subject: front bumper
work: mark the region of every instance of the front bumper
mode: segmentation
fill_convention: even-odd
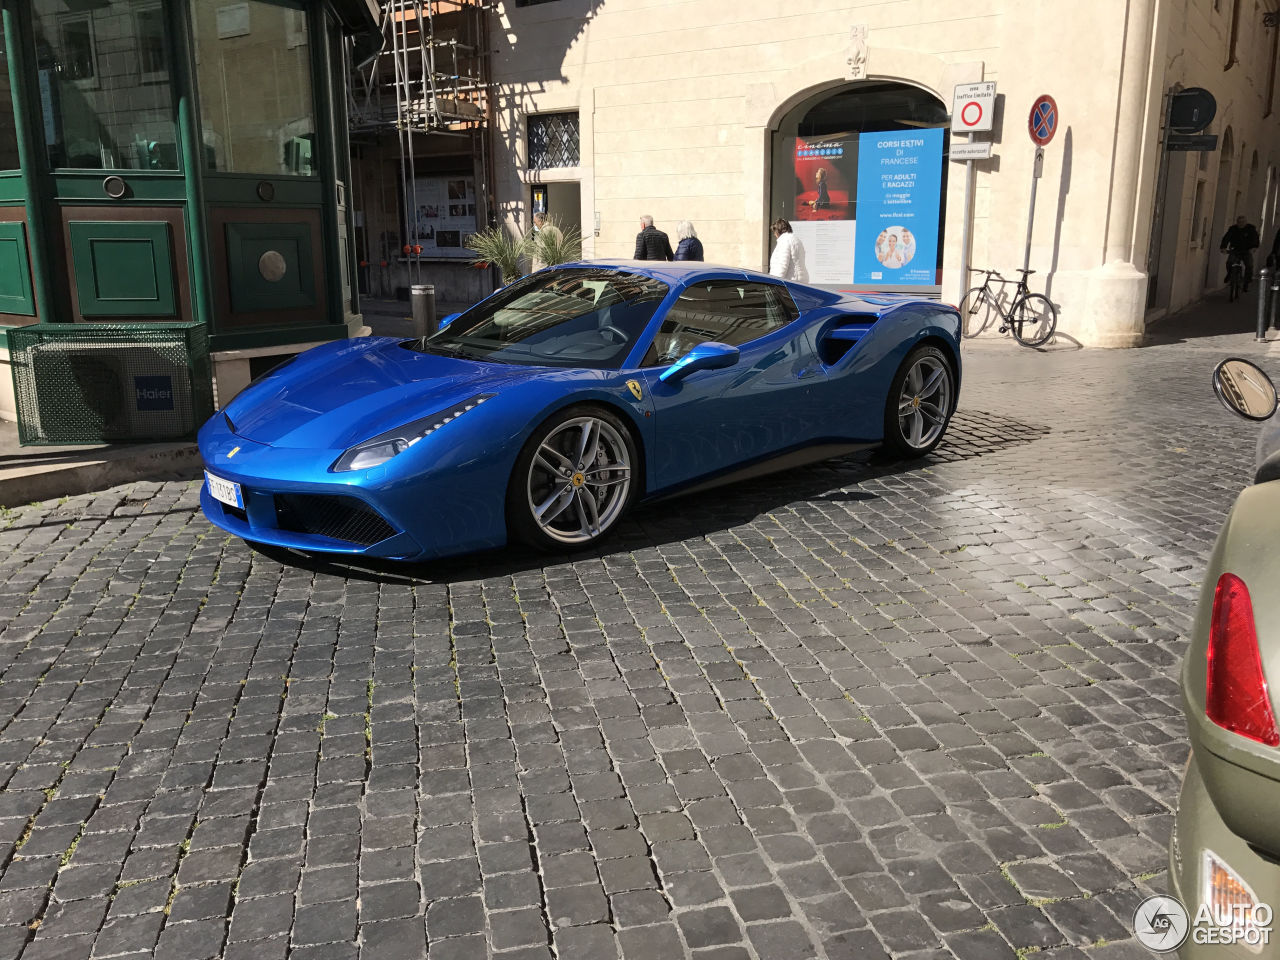
[[[331,473],[328,468],[341,454],[342,450],[304,450],[266,446],[234,434],[218,414],[199,433],[199,447],[206,472],[240,485],[244,509],[226,506],[212,496],[207,481],[201,489],[201,507],[207,519],[219,528],[248,541],[312,552],[397,560],[423,560],[502,545],[506,537],[504,504],[505,482],[447,462],[439,470],[414,468],[413,460],[351,473]]]
[[[213,498],[206,482],[201,491],[201,507],[207,519],[215,525],[245,540],[307,551],[337,553],[391,559],[409,559],[423,554],[423,548],[407,533],[395,529],[375,508],[366,505],[366,512],[346,507],[350,520],[338,523],[308,523],[311,518],[301,517],[301,522],[291,520],[300,512],[285,505],[298,502],[293,488],[265,488],[257,484],[250,486],[241,482],[245,510],[230,507]],[[365,516],[370,518],[363,526],[387,535],[330,536],[321,531],[332,528],[336,534],[354,527]],[[339,497],[329,493],[311,495],[314,499],[326,498],[336,503]],[[344,494],[340,499],[349,501],[356,499]]]
[[[1280,866],[1258,853],[1226,825],[1207,791],[1193,753],[1185,774],[1170,844],[1170,892],[1182,902],[1193,921],[1203,899],[1204,879],[1202,875],[1205,851],[1210,850],[1249,886],[1259,902],[1268,904],[1280,914]],[[1241,945],[1195,943],[1195,927],[1177,954],[1181,960],[1251,960],[1274,955],[1273,951],[1280,951],[1280,923],[1273,922],[1271,942],[1260,951]]]

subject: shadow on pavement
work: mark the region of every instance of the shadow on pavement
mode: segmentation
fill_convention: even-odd
[[[1233,303],[1228,303],[1225,294],[1213,294],[1196,304],[1158,322],[1149,329],[1143,347],[1167,345],[1211,338],[1255,333],[1257,313],[1257,293],[1259,286],[1255,284],[1248,293]]]
[[[337,577],[397,585],[444,584],[497,577],[695,539],[747,524],[761,515],[797,503],[844,503],[876,499],[879,493],[855,488],[866,482],[924,469],[936,464],[973,459],[1036,440],[1049,432],[1048,428],[985,412],[957,412],[942,444],[926,458],[913,461],[891,460],[876,452],[854,454],[704,492],[637,506],[599,548],[562,554],[544,553],[518,544],[482,553],[418,563],[337,558],[254,544],[252,549],[279,563]]]

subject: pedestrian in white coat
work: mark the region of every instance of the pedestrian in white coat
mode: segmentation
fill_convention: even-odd
[[[775,240],[775,246],[770,259],[769,274],[785,280],[790,280],[804,283],[808,283],[808,274],[805,263],[805,250],[799,238],[795,235],[789,222],[783,218],[778,218],[772,223],[771,230]]]

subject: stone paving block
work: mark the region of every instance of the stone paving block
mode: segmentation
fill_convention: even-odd
[[[618,944],[613,930],[607,924],[594,924],[585,926],[563,928],[555,932],[554,939],[558,955],[565,956],[579,957],[583,960],[615,960],[618,955]]]
[[[286,939],[293,925],[295,904],[293,898],[286,893],[246,900],[237,900],[232,911],[228,938],[231,942]]]
[[[418,917],[396,919],[362,924],[360,930],[361,956],[379,960],[419,960],[427,955],[427,941],[423,919]]]
[[[743,940],[745,932],[741,923],[729,908],[720,906],[705,908],[693,908],[680,912],[677,916],[677,920],[687,944],[693,949],[710,946],[736,943]]]

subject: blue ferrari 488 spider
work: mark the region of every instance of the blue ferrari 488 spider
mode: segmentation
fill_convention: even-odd
[[[552,550],[585,546],[609,533],[635,502],[882,444],[897,456],[921,456],[938,445],[955,407],[960,382],[959,315],[949,305],[901,296],[844,296],[755,273],[697,263],[599,261],[548,268],[503,288],[424,339],[364,338],[336,342],[307,351],[250,385],[201,429],[198,442],[206,470],[201,506],[212,523],[246,540],[301,550],[398,559],[423,559],[499,546],[514,539]]]

